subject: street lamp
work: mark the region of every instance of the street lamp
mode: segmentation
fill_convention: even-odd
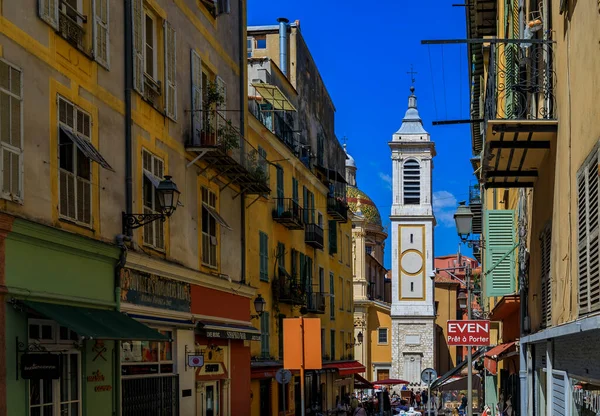
[[[460,309],[466,309],[468,305],[468,297],[466,293],[464,292],[460,292],[457,297],[458,305]]]
[[[122,214],[123,234],[128,234],[132,230],[153,222],[157,220],[165,221],[165,219],[171,216],[176,209],[179,202],[179,198],[180,192],[175,183],[171,180],[171,176],[165,175],[165,179],[160,182],[156,187],[156,192],[159,203],[159,213],[129,214],[123,212]]]
[[[251,318],[255,319],[261,317],[265,309],[266,303],[265,299],[260,295],[262,294],[258,294],[253,303],[254,303],[254,307],[257,313],[257,315],[251,315]]]
[[[362,331],[357,334],[357,338],[355,339],[353,343],[346,343],[346,348],[349,349],[355,346],[363,344],[364,336],[362,332]]]
[[[468,238],[472,231],[473,214],[470,208],[467,206],[465,201],[461,201],[454,216],[454,218],[456,225],[456,229],[461,241],[466,242]]]

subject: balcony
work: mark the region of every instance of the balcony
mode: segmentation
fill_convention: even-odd
[[[294,135],[294,130],[288,121],[286,121],[286,116],[289,120],[291,116],[285,113],[281,114],[269,108],[269,105],[260,103],[255,100],[249,100],[249,110],[256,118],[297,156],[299,150],[298,146],[299,144]]]
[[[347,222],[348,218],[348,206],[345,198],[337,197],[330,194],[327,199],[327,213],[331,216],[333,220],[340,222]]]
[[[482,223],[482,204],[479,184],[469,185],[469,207],[473,213],[472,232],[474,234],[480,234],[483,232]]]
[[[84,51],[84,46],[85,32],[83,24],[87,23],[87,17],[82,14],[76,9],[72,7],[69,3],[61,1],[59,11],[59,24],[58,31],[62,37],[79,50]]]
[[[304,289],[296,279],[288,274],[284,269],[280,269],[278,278],[273,281],[273,291],[276,298],[282,303],[298,306],[302,306],[306,304],[306,299]]]
[[[538,170],[557,133],[556,96],[556,78],[554,66],[553,42],[536,39],[528,40],[501,40],[491,43],[487,83],[485,89],[485,143],[482,161],[482,176],[486,188],[517,188],[532,187],[538,176]]]
[[[318,225],[313,223],[305,224],[305,243],[310,246],[319,249],[323,249],[324,245],[324,233],[323,229]]]
[[[325,314],[325,294],[321,292],[315,292],[307,294],[307,312],[315,314]]]
[[[232,125],[231,121],[226,119],[220,111],[210,110],[203,114],[202,129],[192,136],[190,142],[186,147],[186,151],[195,154],[195,158],[189,163],[188,168],[200,159],[207,163],[205,170],[212,167],[227,179],[225,186],[236,185],[241,189],[236,196],[242,193],[263,195],[270,193],[269,182],[269,162],[248,142],[244,139],[236,128]]]
[[[303,214],[303,210],[298,203],[291,198],[275,198],[275,208],[272,213],[272,216],[274,221],[283,225],[290,230],[300,230],[304,228]]]

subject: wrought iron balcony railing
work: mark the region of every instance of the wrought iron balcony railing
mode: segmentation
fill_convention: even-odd
[[[274,111],[266,109],[262,109],[260,104],[255,100],[249,100],[249,109],[252,114],[270,131],[282,142],[295,153],[297,154],[298,150],[298,142],[295,138],[293,128],[288,124],[283,116]]]
[[[291,276],[284,270],[280,270],[277,277],[273,282],[273,289],[274,295],[278,298],[279,302],[297,306],[306,304],[306,295],[304,289],[298,280]]]
[[[61,5],[66,5],[69,7],[67,12],[65,12],[61,9],[59,13],[59,32],[61,36],[78,49],[84,50],[84,45],[85,31],[82,25],[77,21],[80,20],[85,23],[87,19],[75,10],[69,9],[71,7],[66,3],[61,2]]]
[[[485,120],[556,120],[556,79],[553,42],[534,39],[528,40],[523,39],[494,43],[491,46],[488,76],[485,97]]]
[[[328,195],[327,202],[327,212],[334,220],[342,222],[346,222],[348,218],[348,206],[345,198],[334,196],[336,195]]]
[[[292,230],[304,229],[303,213],[303,209],[299,204],[299,203],[291,198],[275,198],[275,207],[272,213],[274,221],[279,223]]]
[[[307,294],[307,311],[310,313],[321,314],[325,314],[325,294],[321,292],[313,292]]]
[[[323,249],[324,245],[324,233],[323,229],[317,224],[313,223],[309,223],[305,225],[305,243],[315,248],[319,249]]]

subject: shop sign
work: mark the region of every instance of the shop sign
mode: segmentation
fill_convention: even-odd
[[[237,340],[260,341],[261,337],[260,334],[247,333],[243,332],[222,330],[210,330],[206,331],[206,338],[219,338]]]
[[[140,305],[185,312],[191,312],[191,293],[190,284],[162,277],[155,274],[148,273],[132,269],[123,269],[121,279],[121,300],[124,302]]]
[[[447,344],[453,346],[486,346],[490,345],[490,321],[486,320],[449,320],[447,323]]]
[[[100,383],[105,381],[105,376],[102,374],[100,370],[99,370],[92,372],[92,375],[87,377],[87,382],[90,383]],[[108,384],[103,384],[105,385],[100,385],[94,386],[94,391],[97,392],[101,392],[112,391],[112,385]]]
[[[580,414],[582,410],[587,410],[595,414],[600,413],[600,391],[597,387],[594,389],[585,389],[586,383],[580,383],[576,380],[573,380],[574,383],[572,389],[573,398],[575,405],[580,412]]]
[[[121,373],[123,376],[136,375],[151,375],[159,373],[159,368],[158,364],[147,364],[145,365],[123,365]]]
[[[21,357],[21,375],[23,379],[37,380],[42,379],[60,379],[60,355],[56,354],[47,354],[23,354]]]

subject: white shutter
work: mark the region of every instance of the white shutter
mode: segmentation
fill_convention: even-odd
[[[202,115],[202,69],[201,56],[193,50],[191,50],[191,78],[192,89],[191,93],[192,97],[192,132],[191,141],[193,145],[201,145]]]
[[[219,92],[223,99],[223,100],[222,104],[218,106],[219,113],[224,117],[226,118],[226,114],[225,113],[227,106],[227,89],[225,81],[220,77],[218,75],[216,79],[218,92]]]
[[[59,0],[38,0],[38,7],[39,17],[46,22],[56,30],[58,30],[58,4]]]
[[[109,69],[109,17],[108,0],[93,0],[94,25],[93,28],[93,48],[95,60],[100,64],[107,69]]]
[[[165,69],[165,112],[170,119],[177,120],[177,102],[176,67],[176,33],[171,24],[166,21],[164,21]]]
[[[1,159],[2,167],[2,195],[12,200],[22,200],[21,189],[21,168],[20,164],[21,158],[21,151],[17,152],[7,147],[2,146],[2,161]]]
[[[570,403],[572,399],[570,394],[569,379],[567,374],[565,371],[553,370],[551,380],[552,385],[551,392],[552,390],[551,404],[552,416],[567,416],[571,415],[570,410]]]
[[[133,85],[135,90],[142,95],[144,94],[144,50],[143,27],[143,11],[142,0],[132,0],[132,14],[133,59]]]

